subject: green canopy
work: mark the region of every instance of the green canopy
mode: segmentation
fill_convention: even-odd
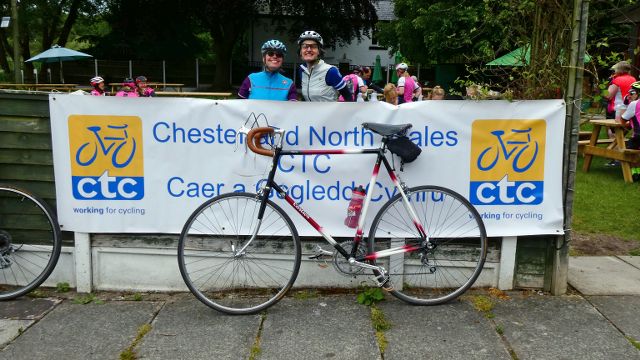
[[[530,46],[525,45],[502,56],[486,64],[486,65],[491,66],[523,66],[523,62],[524,63],[528,64],[530,59]],[[590,55],[586,54],[584,60],[586,64],[591,60]]]
[[[380,55],[377,55],[376,58],[374,67],[371,81],[379,85],[383,82],[382,73],[381,60]]]
[[[396,82],[397,84],[398,79],[397,72],[396,74],[395,67],[396,65],[402,62],[402,53],[401,55],[400,51],[396,51],[395,55],[394,56],[394,64],[391,70],[391,82],[395,84]]]

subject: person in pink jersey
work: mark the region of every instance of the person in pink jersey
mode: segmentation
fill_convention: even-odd
[[[99,76],[98,76],[91,78],[90,83],[93,88],[90,93],[93,96],[105,96],[107,95],[105,91],[105,82],[103,78]]]
[[[398,80],[396,90],[398,94],[398,104],[407,103],[412,102],[413,94],[415,90],[415,81],[411,77],[408,71],[408,65],[405,63],[401,63],[396,66],[396,71],[398,76]]]

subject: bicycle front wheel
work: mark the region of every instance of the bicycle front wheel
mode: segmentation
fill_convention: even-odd
[[[299,270],[301,259],[300,240],[292,221],[282,209],[271,201],[267,200],[265,211],[261,223],[257,218],[262,199],[255,194],[245,193],[230,193],[221,195],[209,200],[195,210],[186,223],[180,236],[178,252],[179,267],[183,278],[192,293],[207,306],[229,314],[250,314],[258,312],[274,304],[282,298],[294,283]]]
[[[431,247],[426,247],[399,193],[388,201],[377,214],[371,227],[368,246],[370,253],[393,248],[402,248],[401,252],[390,256],[376,259],[377,265],[382,265],[389,273],[393,289],[391,293],[398,298],[409,303],[419,305],[434,305],[443,303],[454,299],[471,287],[480,274],[486,258],[487,246],[486,232],[482,219],[476,210],[464,197],[449,189],[433,186],[419,186],[407,190],[407,197],[425,231]],[[418,248],[414,251],[404,250]]]
[[[55,267],[61,251],[61,241],[59,225],[51,208],[41,199],[27,191],[8,185],[0,185],[0,300],[12,299],[26,294],[41,285],[48,277]]]

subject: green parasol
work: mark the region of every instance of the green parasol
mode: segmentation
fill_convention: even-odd
[[[379,85],[383,82],[382,72],[381,61],[380,55],[377,55],[376,58],[372,77],[371,81]]]
[[[391,70],[390,68],[390,70],[392,75],[391,78],[391,82],[395,84],[396,82],[397,84],[398,79],[397,72],[396,74],[395,67],[396,65],[402,62],[402,53],[401,55],[400,51],[396,51],[394,58],[395,60]]]

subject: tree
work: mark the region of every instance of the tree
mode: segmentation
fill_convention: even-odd
[[[201,31],[194,22],[194,14],[198,9],[190,7],[191,2],[187,0],[108,0],[102,20],[111,27],[107,34],[83,34],[82,39],[90,42],[94,45],[89,50],[95,57],[122,60],[131,60],[156,59],[169,60],[192,59],[203,52],[206,46],[196,35]]]
[[[513,29],[508,27],[504,21],[514,15],[526,22],[527,18],[522,16],[532,1],[522,1],[521,9],[513,9],[508,6],[509,2],[485,1],[457,2],[430,0],[395,0],[396,21],[378,23],[380,44],[401,51],[403,55],[412,61],[425,64],[459,62],[463,60],[469,62],[490,58],[498,51],[511,48],[520,39],[514,38]]]
[[[86,16],[96,11],[99,7],[98,0],[87,1],[79,0],[21,0],[18,5],[18,20],[20,32],[20,53],[23,59],[32,58],[32,48],[36,48],[38,52],[48,49],[54,44],[65,46],[69,40],[73,27],[80,16]],[[13,46],[10,31],[0,31],[0,67],[6,72],[10,71],[7,59],[13,59]],[[0,0],[0,11],[4,14],[8,14],[9,0]],[[27,63],[27,73],[31,72],[33,64]]]
[[[516,91],[515,95],[528,98],[547,97],[559,97],[566,80],[568,58],[571,46],[570,41],[574,0],[522,0],[449,2],[436,0],[395,0],[396,21],[380,24],[380,44],[401,50],[409,61],[425,64],[444,63],[464,63],[471,67],[470,81],[491,78],[500,80],[502,85]],[[587,49],[602,51],[608,45],[626,43],[628,25],[612,24],[611,19],[624,13],[624,7],[633,1],[627,0],[592,0],[590,4],[588,28],[590,44]],[[496,69],[487,69],[483,64],[524,45],[531,57],[527,66]]]
[[[272,22],[291,37],[299,35],[304,29],[313,29],[321,33],[326,43],[335,44],[349,43],[353,39],[360,39],[369,33],[377,20],[373,0],[331,0],[327,1],[307,0],[238,0],[234,1],[218,0],[210,0],[206,1],[192,0],[196,16],[202,27],[208,31],[213,41],[213,48],[216,60],[216,70],[214,82],[214,87],[220,89],[229,87],[229,72],[231,55],[234,48],[244,34],[251,28],[250,23],[261,17],[271,19]]]

